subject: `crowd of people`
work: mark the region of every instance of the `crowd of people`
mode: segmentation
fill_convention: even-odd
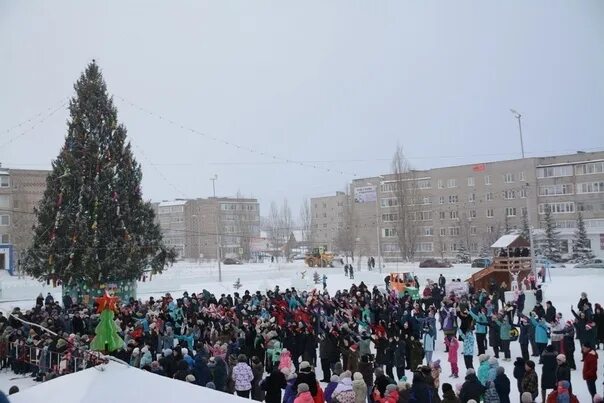
[[[236,293],[216,296],[207,291],[174,297],[168,294],[159,299],[124,301],[115,316],[115,322],[125,343],[123,348],[110,353],[128,364],[156,374],[268,403],[457,402],[534,402],[539,395],[546,402],[577,402],[573,389],[580,382],[585,382],[593,401],[602,401],[596,393],[598,355],[596,351],[604,342],[604,313],[601,305],[592,303],[582,294],[571,319],[565,320],[550,300],[543,303],[543,292],[536,288],[537,305],[525,315],[525,291],[518,291],[516,301],[506,302],[501,288],[494,282],[488,289],[472,290],[458,294],[445,292],[446,281],[442,274],[438,281],[424,284],[421,300],[413,300],[409,294],[368,288],[363,282],[331,295],[326,291],[299,291],[292,289]],[[41,381],[97,364],[95,356],[87,351],[99,319],[95,308],[69,301],[55,302],[50,294],[46,298],[39,296],[34,307],[24,312],[17,308],[7,317],[0,314],[0,365],[21,374],[30,374]],[[444,362],[432,359],[437,343],[442,343],[450,370],[449,383],[440,378]],[[506,372],[500,361],[512,361],[510,343],[519,343],[521,355],[514,360],[512,375]],[[582,374],[575,374],[576,358],[583,361]],[[49,358],[52,351],[61,355],[59,364]],[[518,395],[511,389],[512,377],[517,385]],[[574,351],[577,339],[581,350]]]

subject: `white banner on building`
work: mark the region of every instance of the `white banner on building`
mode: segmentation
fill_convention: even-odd
[[[354,195],[355,203],[361,203],[376,202],[377,198],[377,190],[376,186],[365,186],[361,187],[354,188]]]

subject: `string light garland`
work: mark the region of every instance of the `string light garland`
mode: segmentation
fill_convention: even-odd
[[[53,109],[47,114],[40,119],[35,122],[29,127],[2,143],[0,143],[0,148],[6,147],[10,145],[36,128],[46,121],[51,117],[61,110],[65,109],[67,105],[66,100],[57,107]],[[12,129],[8,129],[7,132],[11,130]],[[16,126],[20,128],[20,125]]]
[[[160,120],[164,120],[173,126],[189,132],[195,135],[210,139],[211,140],[244,151],[264,157],[272,158],[273,160],[288,164],[297,165],[342,175],[357,177],[356,173],[341,171],[343,170],[322,167],[314,164],[298,160],[294,160],[282,157],[266,152],[232,142],[186,126],[162,115],[142,107],[119,95],[113,93],[113,96],[128,105],[140,111]]]

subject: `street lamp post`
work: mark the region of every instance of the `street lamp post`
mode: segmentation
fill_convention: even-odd
[[[218,268],[219,282],[222,282],[221,263],[221,253],[220,240],[219,227],[218,223],[220,214],[220,205],[218,202],[218,210],[216,213],[215,227],[216,233],[217,256]],[[217,179],[217,173],[209,180],[212,181],[213,192],[213,196],[216,200],[215,183]]]
[[[529,226],[529,239],[531,252],[530,256],[531,260],[531,270],[536,278],[536,270],[534,256],[535,251],[534,248],[533,229],[532,229],[530,208],[529,195],[527,190],[526,199],[527,219]],[[522,159],[524,160],[525,156],[523,140],[522,128],[521,121],[522,115],[514,109],[510,109],[510,110],[518,122],[518,125],[520,141]],[[527,181],[525,184],[526,189],[528,190],[529,184]]]
[[[367,182],[367,185],[376,187],[376,199],[375,203],[376,209],[375,213],[376,215],[376,230],[377,242],[378,256],[378,260],[379,272],[382,273],[381,252],[380,238],[381,238],[380,229],[380,225],[379,202],[378,191],[379,187],[379,180],[377,186],[370,182]]]

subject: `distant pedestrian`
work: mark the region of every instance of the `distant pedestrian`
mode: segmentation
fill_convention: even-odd
[[[348,263],[344,265],[344,268],[345,276],[348,277],[349,267]]]
[[[354,279],[354,269],[352,264],[350,264],[349,267],[349,277],[350,279]]]

